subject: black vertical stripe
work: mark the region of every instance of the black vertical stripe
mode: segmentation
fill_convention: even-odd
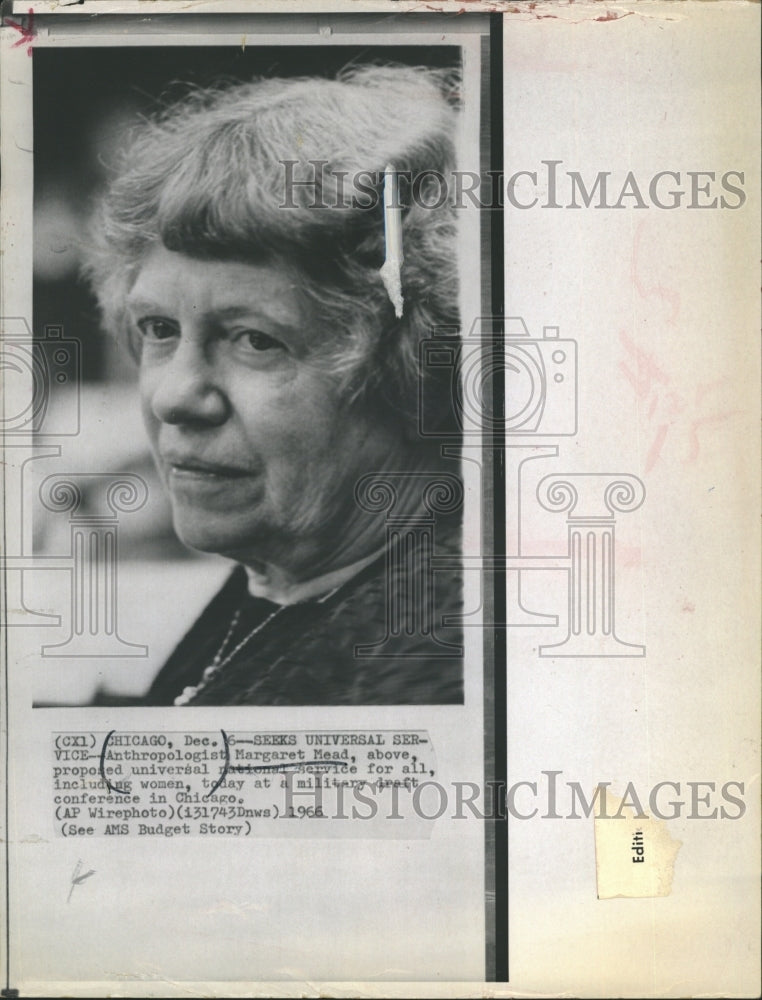
[[[508,915],[508,831],[504,800],[507,783],[507,636],[505,627],[494,627],[494,694],[493,699],[495,803],[493,807],[494,841],[495,863],[494,870],[495,920],[494,982],[507,982],[509,978]],[[493,415],[492,465],[494,498],[493,511],[493,543],[496,562],[506,555],[506,493],[504,420],[505,412],[505,380],[503,364],[494,364],[492,391]],[[490,17],[490,161],[495,193],[502,187],[503,159],[503,15],[494,13]],[[503,358],[505,305],[504,296],[504,214],[501,197],[495,197],[496,207],[489,209],[491,252],[491,310],[495,348],[499,358]],[[506,578],[504,569],[495,569],[493,579],[495,621],[503,621],[506,598]]]

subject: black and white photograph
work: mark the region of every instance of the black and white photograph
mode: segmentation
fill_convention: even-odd
[[[759,996],[760,479],[760,5],[740,0],[193,0],[4,0],[0,10],[0,433],[3,512],[0,554],[0,984],[1,997],[585,997]]]
[[[257,46],[235,47],[66,48],[40,53],[35,59],[35,329],[47,330],[50,344],[76,330],[82,380],[52,387],[48,428],[84,413],[74,479],[44,478],[35,552],[53,554],[68,529],[62,506],[76,492],[74,518],[97,513],[107,469],[137,495],[118,525],[120,568],[107,539],[82,531],[80,577],[68,654],[98,655],[92,632],[105,632],[105,648],[119,638],[118,594],[109,589],[109,577],[144,569],[139,598],[149,620],[159,591],[174,587],[174,609],[190,604],[223,564],[231,570],[205,607],[184,616],[175,647],[161,664],[150,651],[139,678],[147,690],[122,694],[120,704],[160,705],[463,704],[462,484],[458,451],[457,366],[426,364],[438,337],[451,351],[460,330],[457,175],[466,100],[459,46]],[[130,664],[116,659],[100,665],[93,702],[117,698]],[[161,645],[171,636],[175,620],[163,624]],[[174,586],[167,572],[172,562],[182,583]],[[229,561],[193,559],[200,552]]]

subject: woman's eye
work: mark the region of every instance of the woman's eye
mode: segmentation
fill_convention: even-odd
[[[285,350],[285,345],[280,341],[260,331],[254,330],[245,330],[234,335],[234,340],[246,349],[258,353],[262,353],[275,350]]]
[[[145,338],[151,340],[165,340],[175,336],[179,333],[179,326],[172,321],[162,317],[146,317],[137,321],[136,325]]]

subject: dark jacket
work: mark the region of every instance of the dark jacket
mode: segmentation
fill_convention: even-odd
[[[463,702],[462,628],[457,624],[444,625],[442,620],[462,613],[462,573],[457,567],[460,550],[460,524],[440,519],[434,536],[404,532],[391,540],[385,553],[326,599],[309,601],[283,608],[248,594],[246,571],[238,566],[168,659],[142,703],[146,705],[171,705],[186,686],[196,686],[223,643],[236,611],[240,610],[239,621],[225,648],[225,656],[253,631],[262,626],[192,699],[191,705],[325,705],[458,704]],[[436,570],[429,561],[432,555],[449,558],[450,567]]]

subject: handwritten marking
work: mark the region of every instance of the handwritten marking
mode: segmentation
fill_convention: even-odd
[[[227,733],[220,729],[224,750],[224,762],[220,775],[203,799],[208,799],[222,786],[229,774],[236,773],[252,774],[274,772],[300,771],[308,767],[333,767],[337,766],[346,767],[350,765],[348,761],[337,759],[323,759],[291,763],[252,765],[235,765],[231,764],[229,739]],[[108,777],[105,770],[105,759],[109,743],[116,730],[111,730],[106,736],[99,756],[99,771],[102,779],[110,792],[126,795],[130,794],[129,790],[114,784]]]
[[[80,858],[78,861],[71,878],[71,885],[67,900],[67,904],[70,902],[74,889],[78,885],[82,884],[85,880],[94,875],[96,871],[91,869],[81,875],[83,864]]]
[[[26,51],[28,56],[32,55],[33,40],[36,35],[36,29],[34,25],[34,13],[33,8],[29,8],[28,13],[28,19],[26,23],[17,22],[9,18],[3,23],[20,33],[20,37],[13,43],[12,48],[16,48],[22,46],[27,46]]]
[[[684,464],[694,464],[700,455],[699,430],[717,426],[743,411],[736,409],[723,409],[718,407],[712,412],[705,412],[714,406],[725,380],[719,379],[699,384],[696,388],[692,400],[673,388],[671,375],[656,361],[656,356],[640,347],[625,331],[620,331],[620,340],[628,358],[619,362],[618,368],[633,388],[636,398],[644,404],[647,418],[655,426],[652,439],[647,452],[644,470],[648,474],[659,460],[669,435],[682,434],[687,441],[683,459]]]
[[[225,763],[219,778],[205,798],[207,798],[213,794],[223,783],[230,768],[230,752],[228,738],[226,732],[221,729],[221,733],[225,752]]]
[[[230,750],[228,736],[224,730],[220,730],[225,752],[224,764],[219,777],[204,798],[207,799],[215,793],[225,781],[229,773],[241,773],[250,774],[274,772],[300,771],[308,767],[319,767],[338,766],[347,767],[349,762],[337,759],[325,759],[292,763],[249,765],[232,765],[230,761]]]
[[[119,794],[129,794],[129,791],[112,784],[105,772],[105,756],[109,742],[115,731],[111,730],[107,735],[104,741],[101,751],[99,765],[100,774],[110,792],[115,792]]]

